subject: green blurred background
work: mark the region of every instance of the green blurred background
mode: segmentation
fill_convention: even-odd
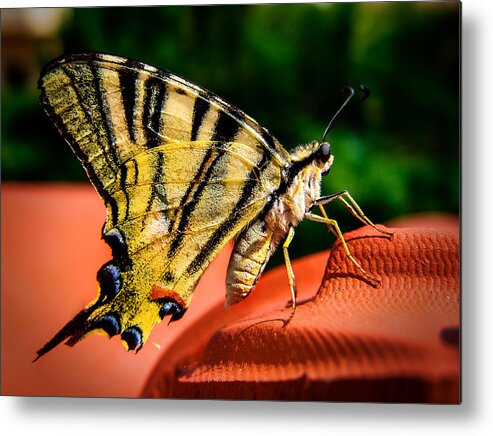
[[[458,2],[382,2],[364,3],[216,6],[196,6],[2,10],[1,170],[3,180],[43,181],[88,181],[81,165],[46,117],[38,102],[37,78],[43,65],[62,53],[88,50],[106,52],[132,58],[169,70],[213,91],[246,112],[267,128],[289,149],[301,143],[320,139],[326,125],[341,103],[341,86],[364,83],[372,90],[372,97],[343,118],[329,136],[335,158],[334,166],[323,182],[323,192],[327,195],[347,188],[374,222],[382,222],[402,215],[421,212],[459,213],[460,103],[460,6]],[[330,242],[325,227],[304,221],[292,246],[297,255],[329,247]],[[328,206],[328,214],[339,221],[343,232],[355,228],[361,224],[336,204]],[[270,265],[279,263],[279,255]]]

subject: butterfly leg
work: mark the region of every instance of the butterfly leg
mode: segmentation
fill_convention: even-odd
[[[292,303],[292,308],[291,313],[288,319],[284,322],[284,328],[290,322],[293,317],[295,313],[296,307],[296,298],[297,292],[294,273],[292,268],[288,250],[288,248],[293,239],[295,232],[293,227],[289,227],[289,231],[283,244],[283,252],[288,279],[288,281],[291,293]]]
[[[328,219],[322,206],[334,200],[340,200],[346,208],[350,213],[364,224],[370,226],[379,232],[391,238],[392,238],[392,233],[379,228],[367,217],[357,203],[349,193],[347,190],[345,190],[338,193],[327,196],[321,197],[313,202],[313,206],[319,206],[320,209],[324,217]]]
[[[330,230],[340,239],[341,243],[346,254],[350,260],[357,268],[374,286],[378,286],[380,284],[380,280],[379,280],[372,275],[365,271],[358,261],[353,257],[347,245],[342,233],[336,220],[328,218],[322,205],[319,205],[324,216],[323,217],[307,212],[304,217],[315,222],[323,223],[328,225]]]

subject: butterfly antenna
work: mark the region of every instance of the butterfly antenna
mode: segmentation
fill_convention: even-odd
[[[335,122],[340,114],[354,96],[355,92],[354,88],[348,86],[342,87],[342,92],[347,92],[348,94],[345,100],[341,105],[328,124],[325,130],[322,138],[322,142],[325,141],[327,135],[330,131],[335,126]],[[359,90],[364,94],[359,103],[360,104],[364,102],[370,95],[370,89],[365,85],[360,85]]]

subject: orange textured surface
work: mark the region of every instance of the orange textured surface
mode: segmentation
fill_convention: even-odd
[[[269,295],[264,282],[262,295],[257,295],[257,315],[250,314],[247,320],[232,322],[241,317],[241,310],[229,314],[230,319],[221,319],[221,309],[213,310],[193,326],[162,357],[148,381],[142,396],[201,398],[427,402],[458,403],[459,397],[459,251],[457,223],[449,220],[433,219],[433,228],[426,228],[426,218],[412,218],[421,228],[395,228],[392,241],[378,235],[368,227],[345,235],[350,249],[366,270],[381,278],[381,285],[376,289],[363,280],[338,243],[331,252],[322,286],[315,298],[298,307],[295,317],[285,329],[275,318],[288,318],[289,310],[276,311],[274,301],[286,284],[272,281]],[[271,311],[260,301],[262,297],[270,301]],[[254,304],[247,299],[238,306]],[[303,277],[311,274],[303,268]]]

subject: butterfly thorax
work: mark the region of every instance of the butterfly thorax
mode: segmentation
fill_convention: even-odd
[[[333,162],[333,158],[332,154],[326,161],[321,161],[318,157],[320,145],[317,141],[301,145],[291,151],[291,163],[285,173],[284,181],[277,193],[273,206],[265,218],[268,226],[276,236],[276,242],[280,242],[277,238],[282,239],[287,233],[290,227],[296,227],[300,221],[304,219],[305,213],[311,209],[314,201],[320,197],[321,193],[321,184],[322,176],[328,172]]]

